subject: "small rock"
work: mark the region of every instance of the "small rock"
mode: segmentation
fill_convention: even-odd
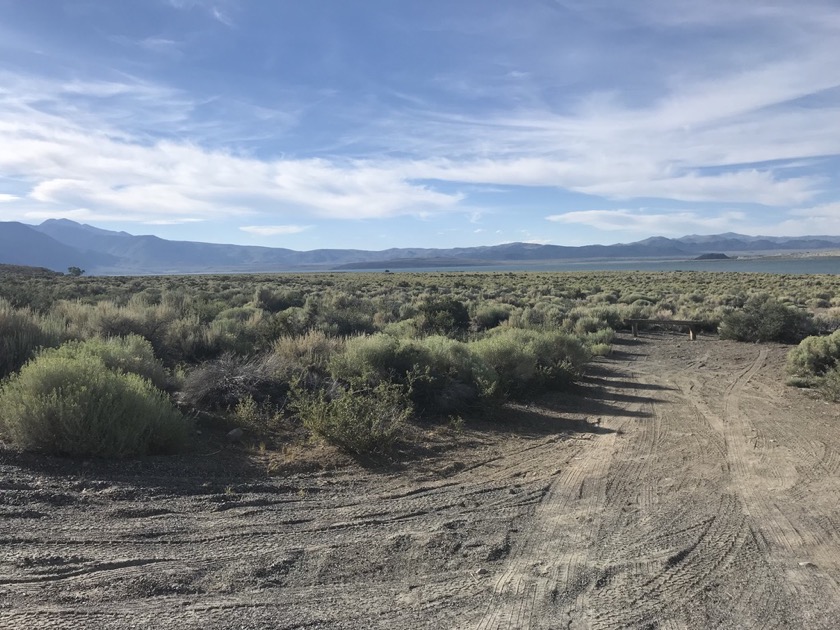
[[[243,436],[244,432],[241,428],[235,428],[228,433],[227,436],[228,441],[234,443],[240,441]]]
[[[489,570],[485,568],[478,568],[476,572],[477,575],[482,576],[489,574]]]
[[[815,564],[811,562],[806,561],[804,562],[799,562],[798,565],[803,568],[816,568]]]

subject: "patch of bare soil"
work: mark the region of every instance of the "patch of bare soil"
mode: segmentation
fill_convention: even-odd
[[[457,448],[437,448],[452,437],[430,429],[424,452],[402,467],[376,470],[343,463],[336,470],[268,476],[266,461],[230,447],[206,455],[117,463],[79,462],[0,451],[0,628],[457,628],[836,628],[840,619],[840,427],[837,408],[782,384],[786,346],[737,344],[702,336],[695,342],[665,333],[618,339],[615,355],[592,366],[580,396],[559,393],[517,408],[484,427],[468,427],[456,436]]]

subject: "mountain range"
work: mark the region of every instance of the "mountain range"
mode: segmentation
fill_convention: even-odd
[[[377,251],[345,249],[324,249],[301,251],[279,248],[172,241],[149,235],[138,235],[106,230],[65,219],[50,219],[36,226],[15,222],[0,222],[0,263],[41,267],[63,272],[73,265],[82,268],[90,274],[161,274],[282,271],[443,267],[532,262],[639,259],[687,259],[710,253],[745,254],[840,249],[840,236],[777,237],[749,236],[732,233],[675,238],[655,237],[628,244],[590,245],[579,247],[517,243],[488,246],[443,249],[423,248],[395,248]]]

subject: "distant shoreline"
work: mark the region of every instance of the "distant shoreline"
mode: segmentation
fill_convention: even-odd
[[[755,254],[730,256],[726,259],[662,258],[518,261],[457,261],[448,261],[444,264],[436,265],[430,260],[420,264],[411,260],[402,261],[402,265],[387,263],[371,263],[344,266],[328,270],[341,273],[350,272],[374,273],[387,271],[400,272],[535,272],[607,271],[696,271],[801,274],[840,274],[840,249],[827,252],[776,253],[760,255]],[[311,269],[306,272],[318,272]]]

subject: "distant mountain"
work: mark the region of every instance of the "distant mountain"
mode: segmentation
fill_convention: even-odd
[[[814,249],[831,249],[840,247],[840,236],[818,236],[784,237],[752,236],[737,234],[732,232],[718,235],[695,235],[685,236],[674,240],[684,244],[695,246],[702,246],[707,249],[712,245],[723,243],[733,247],[738,247],[737,251],[769,251],[779,249],[809,250]]]
[[[668,259],[686,260],[710,253],[742,254],[840,249],[840,236],[781,237],[748,236],[732,233],[716,235],[692,235],[679,238],[652,237],[638,242],[575,247],[518,243],[489,246],[442,249],[426,248],[395,248],[379,251],[323,249],[302,252],[280,248],[201,243],[188,241],[172,241],[149,235],[141,236],[106,230],[64,219],[50,220],[36,226],[13,222],[0,222],[0,263],[38,266],[64,272],[70,266],[79,266],[94,274],[158,274],[316,270],[451,267],[468,267],[486,264],[597,260]]]
[[[118,262],[117,258],[106,253],[83,250],[55,239],[31,226],[17,222],[0,222],[0,263],[38,267],[45,267],[52,270],[65,271],[71,266],[77,266],[86,269],[106,269]]]

